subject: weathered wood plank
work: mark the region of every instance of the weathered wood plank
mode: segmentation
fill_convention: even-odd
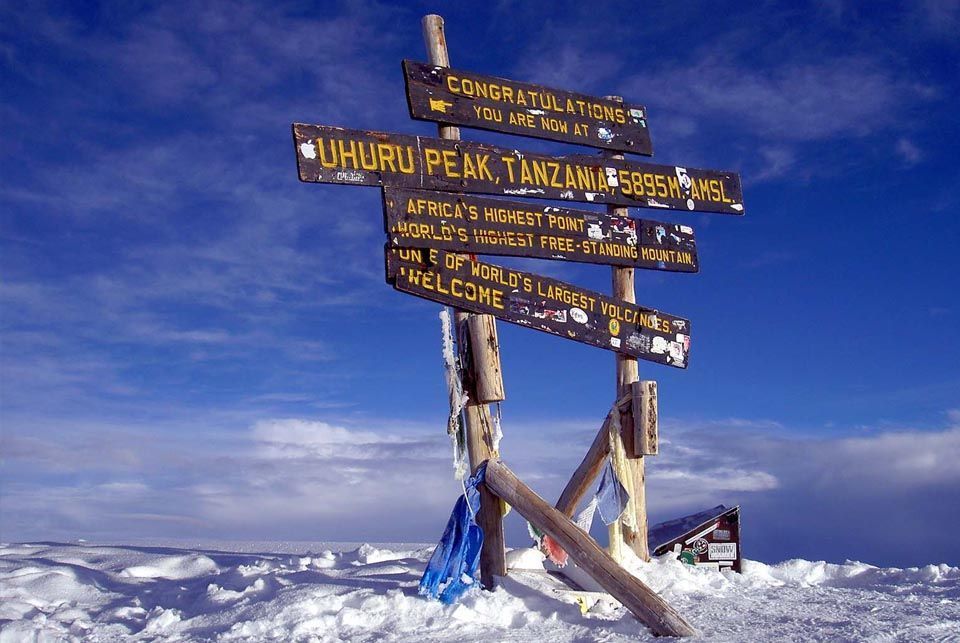
[[[489,460],[486,465],[485,486],[512,507],[532,524],[555,539],[568,554],[571,559],[613,597],[619,601],[658,636],[691,636],[696,634],[694,628],[675,610],[640,580],[622,568],[583,531],[561,512],[551,506],[516,477],[514,473],[499,460]]]
[[[685,319],[630,303],[546,277],[469,259],[463,255],[437,250],[393,248],[385,247],[388,282],[400,291],[477,313],[491,314],[502,320],[639,358],[679,368],[687,368],[690,339],[690,321]]]
[[[539,258],[693,273],[698,272],[699,266],[694,231],[690,226],[630,218],[625,209],[619,214],[554,207],[534,202],[521,202],[459,194],[384,187],[383,196],[385,230],[391,243],[397,247],[432,248],[468,253]]]
[[[402,64],[410,113],[412,118],[577,144],[604,149],[652,155],[652,144],[647,126],[646,109],[641,105],[620,103],[603,98],[511,80],[405,60]]]
[[[398,187],[456,192],[508,195],[526,197],[741,215],[744,211],[740,178],[735,172],[652,164],[582,155],[559,157],[469,142],[296,123],[292,126],[300,180],[308,182]]]

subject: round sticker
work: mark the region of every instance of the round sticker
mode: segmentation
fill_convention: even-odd
[[[588,317],[586,313],[581,308],[575,307],[570,309],[570,315],[573,320],[580,324],[584,324],[588,321]]]
[[[609,327],[609,331],[611,335],[618,335],[620,330],[620,325],[617,319],[610,319],[608,327]]]

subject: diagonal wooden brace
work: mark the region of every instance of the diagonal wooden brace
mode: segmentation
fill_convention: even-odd
[[[499,460],[493,459],[486,462],[485,486],[494,494],[510,505],[532,524],[556,540],[574,562],[589,575],[614,598],[619,601],[657,636],[692,636],[697,633],[692,626],[666,602],[646,585],[619,565],[567,516],[551,506],[516,477],[514,473]]]

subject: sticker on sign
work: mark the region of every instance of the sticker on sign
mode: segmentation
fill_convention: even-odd
[[[737,543],[708,543],[708,559],[712,561],[719,560],[735,560],[737,557]]]

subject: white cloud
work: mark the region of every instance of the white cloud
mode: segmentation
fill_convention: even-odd
[[[907,165],[913,165],[919,162],[922,158],[922,153],[919,147],[914,144],[913,142],[906,138],[901,137],[897,141],[895,148],[897,152]]]
[[[412,438],[360,430],[354,430],[322,422],[290,418],[257,422],[252,429],[252,439],[255,444],[254,457],[269,459],[300,459],[367,460],[379,458],[389,458],[392,453],[402,454],[404,449],[418,444],[422,438]]]
[[[439,532],[459,487],[452,475],[450,444],[441,424],[390,431],[372,428],[395,424],[382,420],[357,426],[298,418],[256,420],[244,434],[220,433],[202,440],[191,438],[190,426],[100,430],[106,449],[93,442],[94,426],[43,432],[41,437],[6,436],[3,447],[7,470],[18,482],[4,486],[5,538],[126,537],[147,535],[234,538],[432,541]],[[960,499],[960,410],[952,410],[942,431],[896,430],[855,437],[800,439],[775,422],[732,419],[695,423],[664,422],[660,455],[647,458],[648,508],[654,522],[720,503],[743,505],[747,541],[754,556],[888,559],[948,555],[942,531],[920,529],[923,524],[941,523],[944,529],[960,528],[960,518],[942,513]],[[544,498],[555,499],[592,439],[590,423],[553,422],[549,449],[544,449],[542,427],[507,425],[503,451],[506,462]],[[508,539],[523,541],[523,523],[511,518]],[[54,475],[67,470],[78,483],[62,487]],[[866,529],[872,534],[869,547],[855,540]],[[784,530],[799,530],[807,539],[786,538]],[[889,511],[897,512],[898,522],[889,524]]]
[[[730,56],[715,51],[704,54],[693,64],[656,69],[636,75],[625,82],[629,95],[651,95],[653,105],[682,113],[724,118],[731,124],[764,136],[773,141],[802,141],[857,137],[875,132],[895,119],[896,107],[902,100],[920,97],[922,87],[898,78],[874,60],[847,57],[816,63],[787,62],[769,70],[758,70],[739,65]]]
[[[759,182],[784,175],[796,164],[796,155],[794,150],[790,148],[782,146],[768,146],[758,149],[763,167],[758,171],[751,174],[749,178],[749,182]]]

